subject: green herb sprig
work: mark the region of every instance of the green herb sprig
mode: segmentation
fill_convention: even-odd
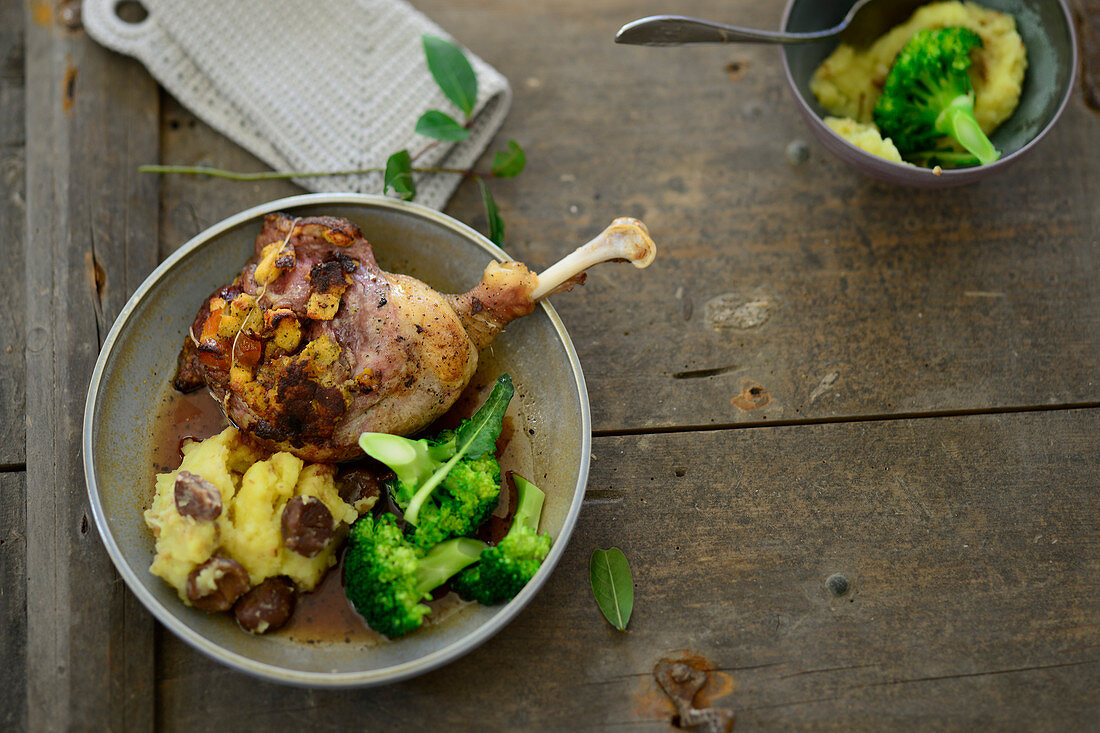
[[[413,173],[449,173],[477,179],[487,217],[490,240],[499,246],[504,243],[505,227],[497,206],[485,182],[486,178],[510,178],[519,175],[526,165],[525,152],[515,140],[509,140],[506,149],[495,152],[490,170],[486,173],[477,170],[445,167],[415,167],[415,161],[441,142],[460,142],[468,138],[478,91],[477,77],[463,50],[450,41],[424,34],[421,39],[429,71],[440,90],[463,113],[461,122],[443,111],[432,109],[423,113],[417,121],[414,132],[434,140],[413,155],[406,148],[390,155],[384,168],[365,168],[334,171],[240,172],[204,166],[148,165],[139,166],[140,173],[202,175],[230,180],[249,182],[298,178],[309,178],[383,173],[383,194],[391,194],[403,200],[413,200],[417,194]]]
[[[440,110],[429,110],[421,115],[416,124],[415,132],[438,141],[455,142],[467,139],[478,92],[477,78],[466,56],[457,45],[440,38],[424,34],[422,41],[428,67],[437,85],[444,94],[463,114],[463,123]],[[488,176],[476,171],[465,171],[464,174],[477,179],[486,213],[490,240],[499,245],[504,243],[505,227],[497,206],[485,181],[485,177],[500,178],[516,177],[524,168],[526,163],[524,151],[514,140],[510,140],[505,150],[496,152]],[[397,151],[388,159],[384,175],[384,193],[392,192],[406,200],[412,200],[416,194],[412,173],[417,170],[413,166],[414,160],[432,148],[434,142],[414,156],[410,156],[407,150]]]

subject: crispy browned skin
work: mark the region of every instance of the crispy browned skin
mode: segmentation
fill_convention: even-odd
[[[212,294],[200,308],[180,357],[175,385],[184,390],[206,384],[229,418],[243,431],[271,449],[288,450],[310,461],[340,461],[360,455],[357,438],[364,430],[408,435],[426,426],[452,405],[476,370],[478,352],[513,318],[530,313],[535,304],[529,296],[537,279],[521,264],[489,265],[482,283],[464,295],[442,296],[415,278],[382,272],[360,230],[348,220],[331,217],[291,218],[282,213],[266,216],[253,256],[233,282]]]

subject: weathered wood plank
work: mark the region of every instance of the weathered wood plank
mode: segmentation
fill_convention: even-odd
[[[301,723],[316,729],[360,728],[537,729],[667,729],[673,713],[650,674],[658,659],[684,649],[703,656],[713,671],[713,703],[736,710],[739,728],[897,730],[1084,730],[1100,715],[1100,603],[1100,502],[1096,490],[1100,409],[597,438],[587,503],[565,558],[539,597],[511,626],[471,655],[425,677],[382,689],[333,692],[303,691],[257,682],[202,658],[162,631],[158,660],[158,724],[184,731],[214,717],[234,729],[259,730]],[[619,545],[631,561],[636,585],[634,617],[626,634],[615,633],[601,618],[587,587],[587,560],[593,548]],[[848,580],[848,591],[833,595],[824,581],[838,572]]]
[[[156,182],[136,177],[136,166],[157,153],[157,90],[140,66],[94,45],[78,28],[64,27],[48,3],[31,3],[26,24],[27,134],[26,292],[27,296],[27,651],[28,726],[33,730],[106,729],[144,729],[152,726],[152,619],[119,581],[91,522],[79,449],[85,395],[98,347],[125,300],[156,262]]]
[[[0,0],[0,15],[8,21],[0,25],[0,232],[6,233],[1,250],[4,265],[0,270],[0,467],[0,575],[0,633],[4,650],[0,672],[0,729],[15,731],[27,728],[26,544],[25,397],[24,333],[25,293],[23,282],[24,179],[25,169],[23,29],[23,3],[18,0]]]
[[[24,144],[23,3],[18,0],[0,0],[0,15],[7,21],[0,26],[0,232],[5,233],[0,248],[4,264],[0,269],[0,464],[18,468],[25,460],[25,433],[24,302],[23,269],[24,183],[25,167]]]
[[[0,669],[0,729],[11,731],[25,730],[27,715],[26,693],[27,689],[26,666],[26,601],[25,472],[0,472],[0,636],[3,640],[3,665]]]
[[[1100,3],[1096,0],[1074,0],[1070,3],[1076,21],[1081,61],[1079,72],[1083,95],[1086,103],[1094,110],[1100,111]]]

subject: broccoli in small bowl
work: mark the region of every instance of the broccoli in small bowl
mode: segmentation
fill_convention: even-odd
[[[884,29],[880,35],[836,44],[809,44],[783,47],[782,56],[787,78],[802,115],[812,131],[829,151],[868,176],[892,183],[921,188],[942,188],[974,182],[1011,165],[1043,137],[1060,116],[1071,91],[1076,59],[1074,32],[1065,4],[1059,0],[983,0],[979,3],[949,0],[921,5],[899,4],[898,25]],[[783,30],[794,32],[817,30],[836,24],[851,7],[851,1],[837,4],[790,0],[784,15]]]

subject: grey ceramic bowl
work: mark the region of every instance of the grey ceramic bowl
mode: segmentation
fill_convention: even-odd
[[[1011,14],[1027,49],[1029,66],[1024,81],[1020,103],[1013,116],[991,135],[992,142],[1002,153],[1002,157],[990,165],[942,171],[942,175],[933,175],[930,170],[889,161],[870,154],[848,142],[832,131],[822,120],[826,113],[817,102],[809,88],[810,80],[815,69],[836,46],[835,42],[782,47],[782,58],[787,80],[803,117],[813,133],[830,151],[858,170],[874,178],[895,184],[921,188],[943,188],[975,182],[1005,169],[1031,150],[1047,133],[1058,119],[1071,93],[1077,64],[1075,32],[1071,16],[1063,0],[979,0],[980,5]],[[786,31],[811,31],[830,27],[840,22],[855,0],[789,0],[782,19],[782,29]]]
[[[125,306],[107,338],[93,374],[85,412],[83,442],[85,473],[95,522],[113,562],[130,589],[159,621],[192,647],[238,670],[274,681],[314,687],[356,687],[388,683],[426,672],[469,652],[509,623],[539,590],[562,555],[580,510],[588,472],[591,436],[589,406],[582,373],[570,339],[553,308],[544,302],[534,313],[513,323],[483,354],[474,382],[489,380],[506,370],[518,386],[509,411],[515,428],[503,462],[538,483],[547,493],[541,527],[555,537],[551,553],[532,582],[509,604],[491,608],[471,604],[434,625],[394,642],[303,644],[275,636],[259,637],[242,632],[229,614],[208,614],[183,605],[171,587],[147,571],[154,554],[153,540],[141,517],[152,498],[154,470],[151,460],[158,408],[170,394],[176,356],[195,312],[210,293],[233,278],[251,254],[263,215],[278,210],[301,216],[326,214],[346,217],[361,226],[383,268],[413,275],[442,291],[460,292],[476,283],[489,260],[511,258],[472,229],[436,211],[412,204],[375,196],[315,194],[289,198],[256,207],[217,224],[185,244],[150,275]]]

